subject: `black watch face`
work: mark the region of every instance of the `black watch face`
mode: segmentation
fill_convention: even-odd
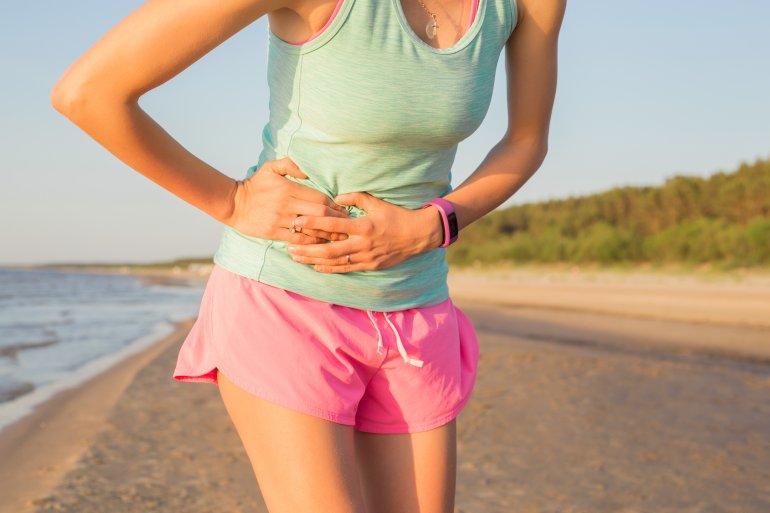
[[[458,229],[457,218],[455,212],[451,212],[447,217],[448,222],[449,226],[450,239],[458,235]]]

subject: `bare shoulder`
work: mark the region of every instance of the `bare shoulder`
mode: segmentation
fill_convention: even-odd
[[[516,0],[518,7],[518,23],[525,22],[537,26],[540,31],[547,33],[558,33],[562,24],[566,9],[567,0]]]

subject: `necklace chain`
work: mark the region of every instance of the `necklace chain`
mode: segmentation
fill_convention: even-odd
[[[427,8],[423,2],[422,0],[418,0],[418,1],[422,7],[429,15],[435,19],[436,19],[436,14],[427,9]]]
[[[422,0],[418,0],[423,9],[430,15],[432,19],[428,23],[426,26],[426,34],[430,40],[434,38],[439,27],[437,20],[437,15],[429,10],[428,10]]]
[[[429,39],[433,39],[436,35],[437,31],[439,27],[437,20],[437,14],[430,11],[423,2],[422,0],[418,0],[419,3],[424,10],[430,15],[431,19],[426,26],[426,34]]]

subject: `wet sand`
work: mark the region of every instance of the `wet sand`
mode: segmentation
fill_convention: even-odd
[[[725,296],[725,285],[697,284],[682,305],[706,304],[702,297],[711,297],[707,312],[721,312],[721,317],[690,311],[693,306],[651,309],[630,303],[621,311],[611,278],[590,287],[581,281],[582,295],[559,294],[559,287],[500,277],[490,280],[466,278],[449,282],[453,301],[469,316],[478,333],[481,347],[479,378],[471,400],[458,419],[459,451],[457,513],[518,512],[678,512],[761,512],[770,511],[770,328],[746,319],[745,309],[730,307],[731,300],[755,303],[770,295],[761,283],[735,284]],[[48,430],[48,446],[34,444],[38,431],[27,431],[27,452],[38,456],[25,470],[14,465],[14,453],[0,443],[0,480],[15,472],[24,482],[38,481],[53,464],[59,477],[36,486],[15,486],[0,490],[0,512],[127,512],[131,511],[266,512],[244,451],[213,385],[175,382],[170,378],[183,331],[145,353],[148,363],[140,366],[115,402],[94,408],[91,434],[73,443]],[[649,279],[636,285],[641,290],[658,287],[647,299],[657,302],[682,289],[682,283],[653,283]],[[73,415],[63,415],[62,425],[77,423]],[[625,294],[632,297],[633,283],[624,283]],[[26,507],[11,509],[9,496]],[[595,308],[603,295],[606,309]]]
[[[20,513],[35,510],[35,498],[45,495],[71,471],[77,466],[78,459],[94,442],[96,435],[103,431],[110,421],[108,417],[115,404],[123,400],[122,395],[127,388],[134,385],[134,380],[138,372],[150,364],[157,365],[157,359],[165,350],[177,348],[192,325],[192,320],[177,323],[175,331],[144,350],[121,361],[114,366],[74,387],[62,390],[40,405],[30,414],[0,431],[0,513]]]

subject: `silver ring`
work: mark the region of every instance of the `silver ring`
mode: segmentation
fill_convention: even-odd
[[[290,232],[293,233],[298,232],[302,232],[302,228],[297,229],[295,226],[296,217],[295,218],[291,223]],[[297,216],[298,217],[299,217],[299,213]]]
[[[351,264],[352,263],[351,260],[351,256],[349,253],[347,256],[347,264]]]

